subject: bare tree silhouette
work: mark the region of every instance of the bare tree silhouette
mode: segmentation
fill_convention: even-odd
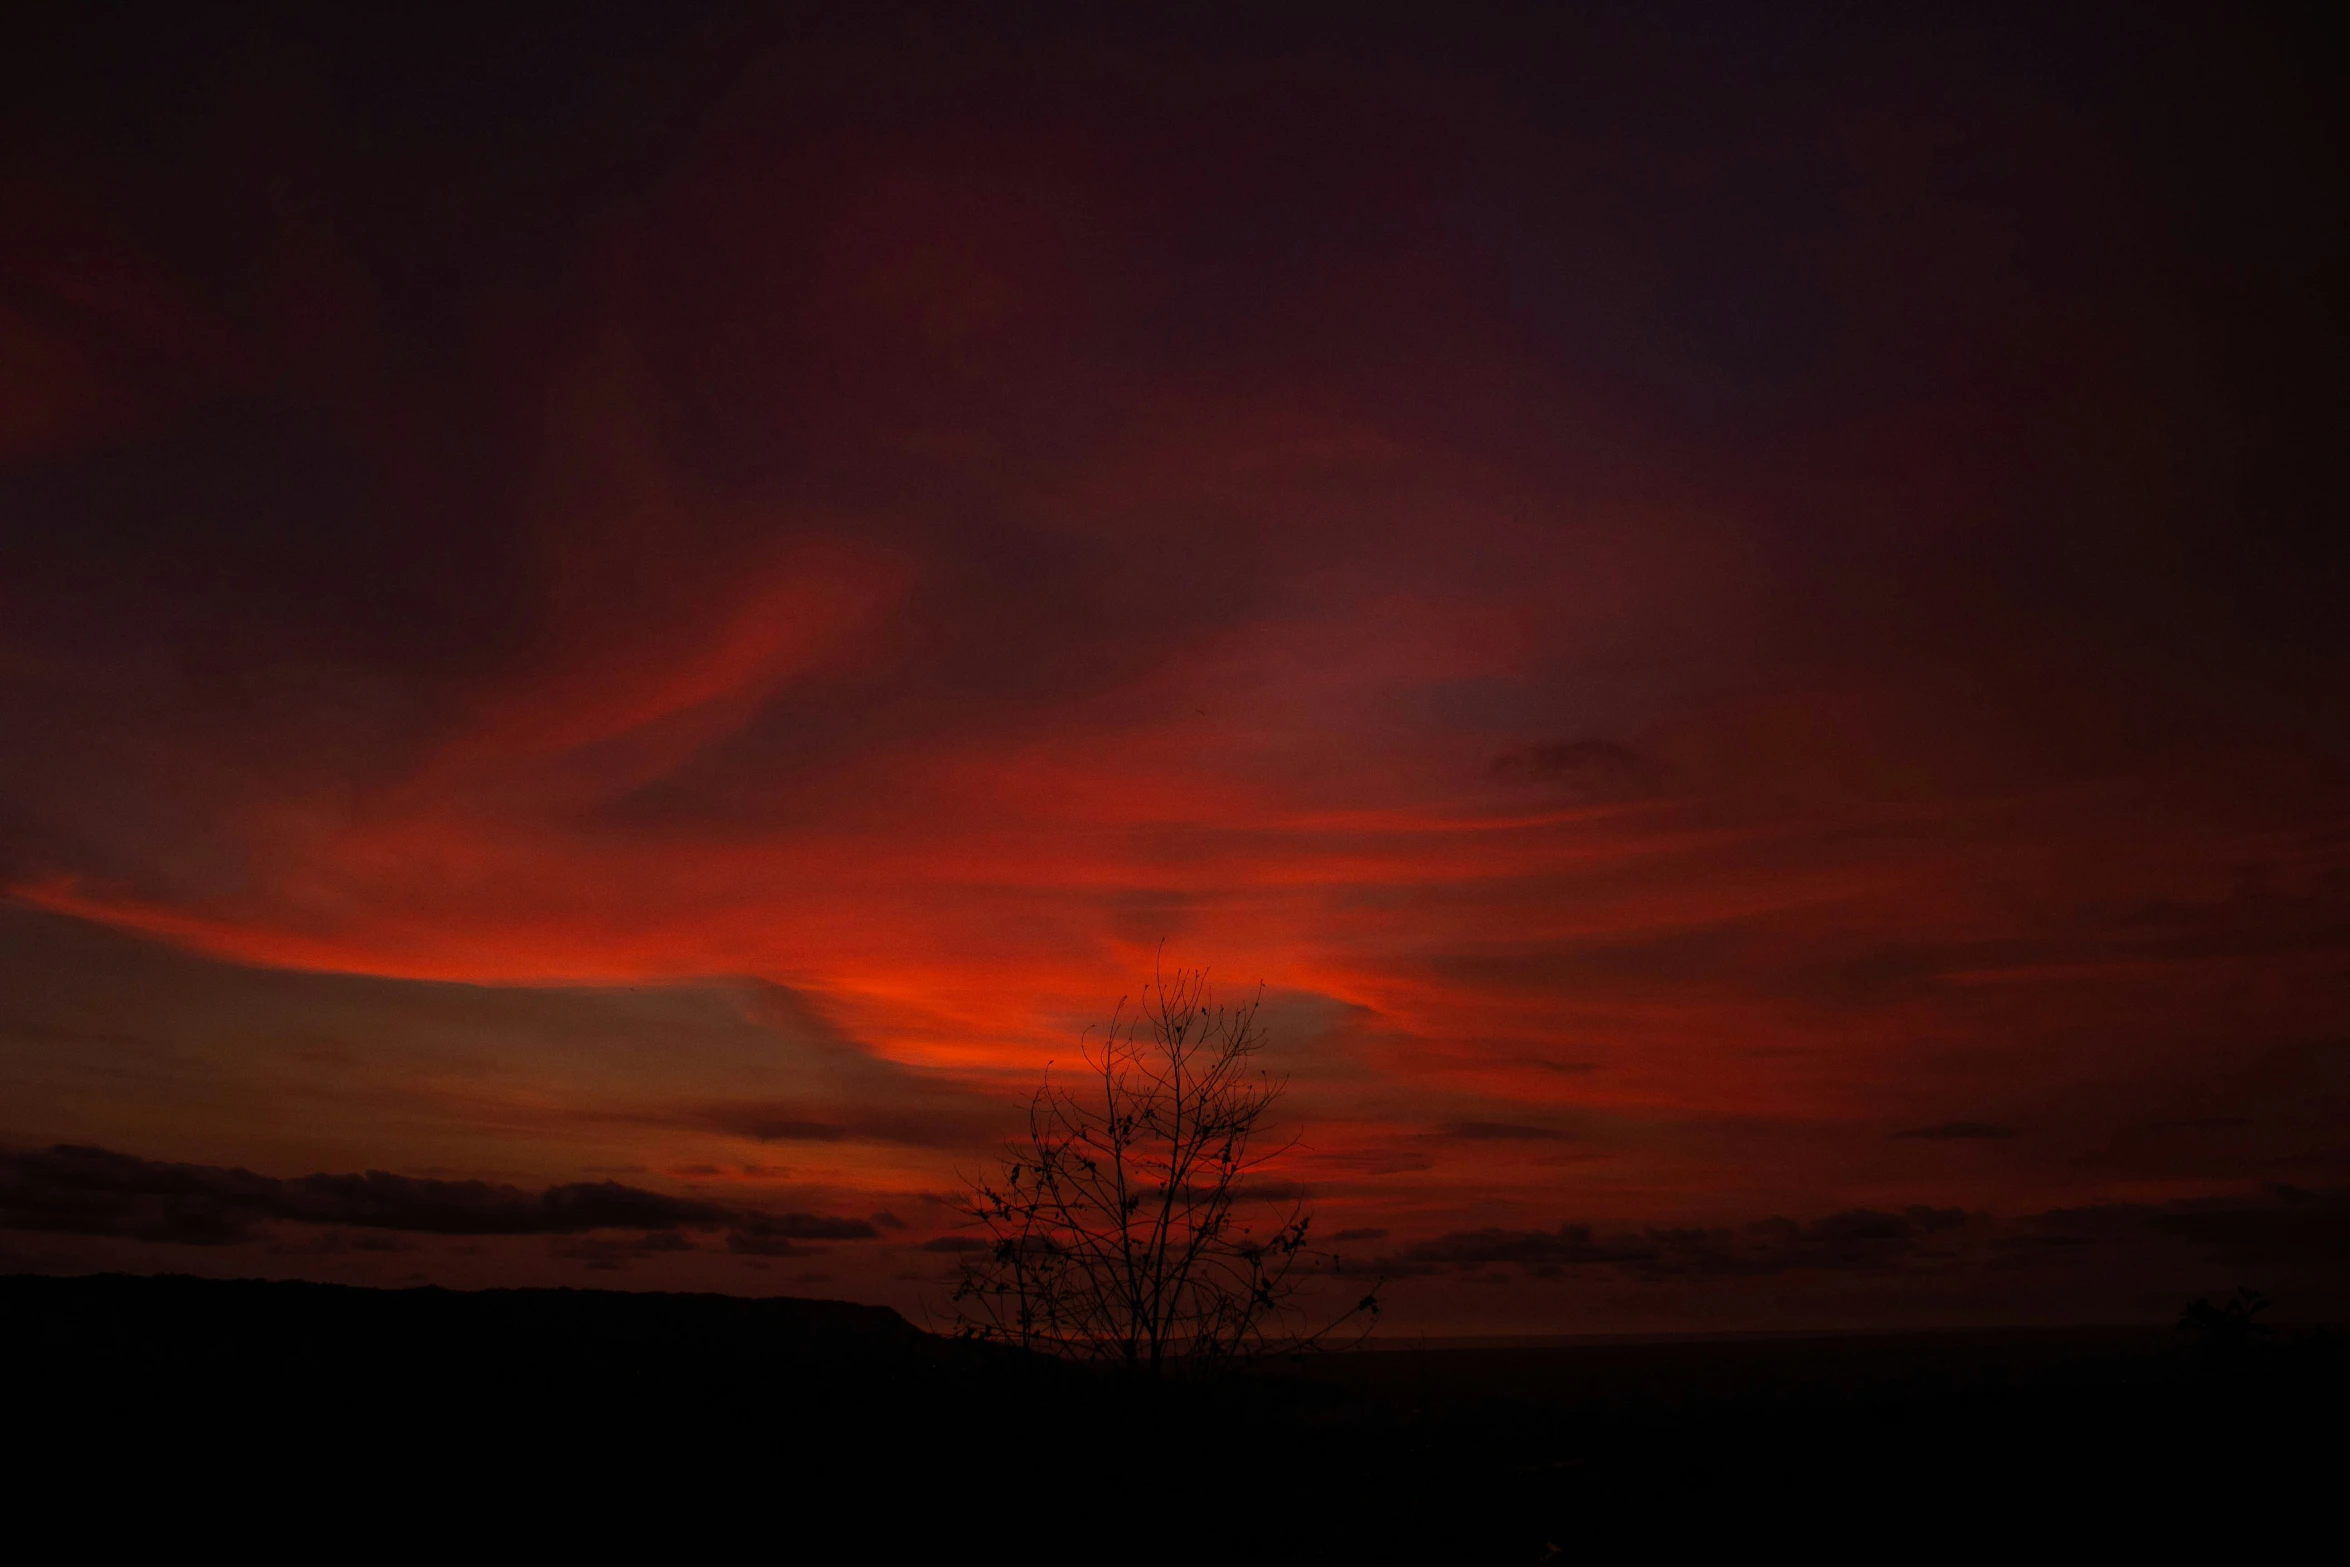
[[[972,1181],[963,1211],[990,1243],[964,1265],[953,1296],[959,1332],[1073,1358],[1105,1360],[1156,1376],[1174,1364],[1196,1367],[1325,1342],[1347,1323],[1367,1332],[1379,1309],[1376,1286],[1332,1319],[1314,1325],[1307,1313],[1309,1283],[1327,1258],[1307,1244],[1311,1220],[1301,1198],[1250,1180],[1296,1143],[1262,1147],[1268,1113],[1286,1086],[1256,1065],[1265,1037],[1258,1023],[1261,995],[1235,1008],[1216,1005],[1204,969],[1156,973],[1133,1010],[1122,1000],[1105,1032],[1081,1045],[1086,1070],[1072,1089],[1047,1080],[1031,1101],[1027,1138],[1007,1151],[996,1179]]]

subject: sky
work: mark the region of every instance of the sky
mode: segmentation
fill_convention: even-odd
[[[1395,1332],[1552,1333],[2167,1319],[2186,1296],[2259,1285],[2289,1314],[2350,1312],[2350,557],[2344,534],[2339,46],[2295,14],[2244,7],[1352,7],[1108,20],[1071,10],[807,12],[674,4],[352,20],[278,5],[11,17],[0,125],[0,1267],[847,1295],[935,1322],[961,1244],[954,1203],[1081,1038],[1164,962],[1261,1001],[1292,1148],[1276,1172],[1355,1273],[1383,1276]]]

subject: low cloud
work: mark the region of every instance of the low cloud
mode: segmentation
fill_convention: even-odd
[[[2181,1243],[2235,1265],[2246,1267],[2316,1263],[2339,1266],[2350,1259],[2350,1188],[2312,1190],[2275,1182],[2252,1194],[2182,1199],[2160,1204],[2109,1204],[2053,1210],[2027,1221],[2030,1235],[2099,1244],[2146,1234]]]
[[[2184,1199],[2158,1204],[2115,1203],[2051,1210],[2009,1219],[1921,1205],[1890,1211],[1858,1208],[1806,1222],[1774,1217],[1737,1226],[1706,1228],[1659,1226],[1607,1229],[1571,1222],[1550,1230],[1492,1228],[1444,1233],[1347,1271],[1397,1278],[1461,1275],[1493,1278],[1500,1269],[1538,1280],[1584,1277],[1654,1281],[1764,1277],[1804,1271],[1852,1276],[2011,1268],[2073,1262],[2107,1250],[2162,1251],[2199,1256],[2241,1270],[2337,1265],[2350,1256],[2350,1189],[2313,1190],[2274,1184],[2254,1193]]]
[[[634,1261],[698,1249],[687,1237],[673,1230],[648,1231],[635,1240],[598,1236],[585,1236],[563,1242],[555,1248],[556,1256],[585,1263],[591,1269],[602,1271],[616,1270]]]
[[[880,1233],[870,1221],[847,1217],[829,1217],[797,1212],[780,1215],[756,1217],[737,1225],[728,1234],[729,1249],[739,1253],[758,1255],[788,1255],[790,1242],[872,1239]]]
[[[773,1257],[809,1255],[811,1248],[795,1244],[789,1237],[749,1229],[736,1229],[728,1233],[726,1243],[729,1253],[746,1257]]]
[[[355,1252],[384,1254],[404,1252],[411,1249],[410,1243],[394,1233],[375,1231],[350,1232],[330,1230],[317,1233],[302,1241],[274,1243],[266,1247],[270,1254],[280,1256],[332,1256]]]
[[[1964,1211],[1916,1206],[1897,1212],[1856,1209],[1805,1223],[1774,1217],[1735,1228],[1650,1228],[1603,1233],[1589,1224],[1565,1224],[1553,1231],[1490,1229],[1456,1232],[1419,1243],[1370,1265],[1369,1270],[1395,1277],[1476,1271],[1497,1266],[1514,1268],[1531,1278],[1557,1278],[1576,1271],[1600,1270],[1645,1279],[1766,1276],[1802,1269],[1849,1273],[1881,1272],[1920,1260],[1929,1238],[1965,1224]]]
[[[878,1233],[867,1220],[795,1213],[776,1215],[604,1181],[561,1185],[535,1191],[505,1184],[424,1179],[379,1172],[277,1179],[242,1169],[153,1161],[94,1147],[60,1145],[44,1150],[0,1152],[0,1228],[196,1245],[227,1245],[253,1240],[272,1222],[318,1225],[341,1230],[468,1236],[515,1235],[585,1235],[604,1230],[638,1230],[650,1234],[722,1227],[789,1238],[862,1239]]]

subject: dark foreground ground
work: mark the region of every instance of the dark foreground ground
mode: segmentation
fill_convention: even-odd
[[[319,1551],[748,1552],[766,1560],[1534,1561],[1792,1551],[1820,1557],[2228,1552],[2340,1548],[2350,1342],[2317,1330],[2222,1346],[2151,1328],[1365,1352],[1278,1365],[1218,1382],[1149,1389],[925,1335],[889,1311],[831,1302],[568,1291],[449,1292],[113,1277],[0,1277],[7,1444],[0,1499],[20,1540],[36,1530],[94,1550],[160,1532],[184,1545]]]

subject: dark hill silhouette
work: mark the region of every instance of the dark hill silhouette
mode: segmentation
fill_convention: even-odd
[[[671,1551],[731,1544],[809,1559],[970,1560],[1497,1561],[1765,1546],[1841,1555],[2276,1543],[2321,1518],[2345,1456],[2340,1418],[2350,1373],[2339,1334],[2282,1331],[2225,1356],[2168,1327],[1389,1349],[1270,1364],[1234,1380],[1161,1386],[921,1332],[893,1311],[832,1301],[561,1290],[458,1292],[166,1278],[0,1278],[12,1459],[1,1473],[18,1527],[47,1513],[95,1540],[141,1530],[240,1546],[473,1548],[496,1540],[551,1551]]]
[[[0,1331],[9,1347],[7,1416],[34,1475],[30,1495],[49,1487],[97,1502],[88,1515],[119,1521],[217,1518],[229,1506],[254,1527],[349,1528],[434,1535],[502,1523],[538,1533],[651,1544],[680,1517],[712,1502],[807,1515],[794,1528],[814,1528],[872,1492],[880,1476],[907,1477],[909,1445],[939,1442],[939,1422],[991,1400],[1010,1371],[1003,1353],[925,1335],[893,1310],[835,1301],[554,1289],[460,1291],[193,1279],[188,1277],[0,1277]]]

